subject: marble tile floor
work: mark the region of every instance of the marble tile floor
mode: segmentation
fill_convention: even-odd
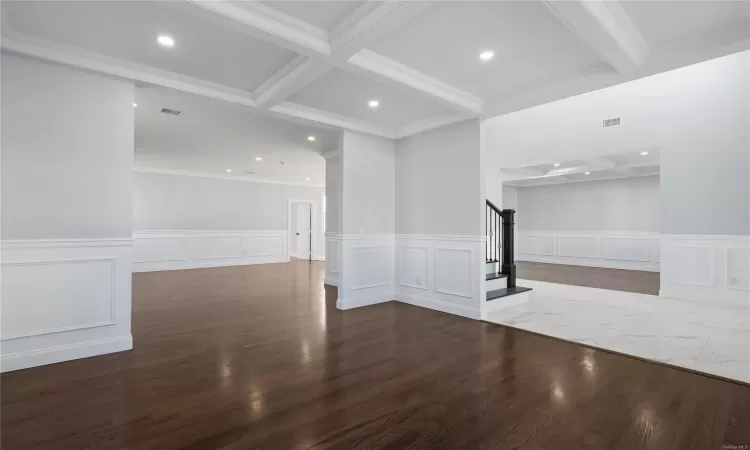
[[[518,285],[533,288],[531,301],[490,313],[488,321],[660,362],[750,383],[750,310],[662,298],[658,296],[518,279]]]

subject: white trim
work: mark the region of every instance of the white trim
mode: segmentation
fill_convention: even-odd
[[[186,76],[181,74],[103,55],[78,48],[42,39],[16,32],[2,35],[0,43],[4,49],[13,52],[32,56],[46,60],[99,72],[115,76],[171,88],[178,90],[252,107],[256,106],[251,94],[245,91],[214,83]]]
[[[483,100],[469,93],[460,90],[448,84],[391,59],[367,49],[363,49],[349,58],[348,62],[362,73],[374,76],[380,80],[388,81],[407,86],[424,95],[424,94],[444,105],[452,108],[463,114],[468,114],[472,116],[481,114],[484,104]]]
[[[241,24],[247,33],[276,45],[279,45],[290,50],[310,56],[328,56],[331,52],[327,33],[323,30],[286,14],[276,9],[254,1],[239,3],[223,1],[186,0],[191,4],[205,9],[212,12],[204,17],[217,19],[214,15],[219,15],[229,19],[237,24]]]
[[[134,241],[130,238],[95,238],[91,239],[73,238],[71,239],[28,239],[6,240],[0,241],[1,249],[61,248],[59,247],[73,247],[77,248],[84,247],[99,247],[122,246],[132,246]]]
[[[110,353],[131,350],[133,346],[132,336],[129,334],[126,336],[97,340],[41,349],[32,351],[4,354],[0,359],[0,371],[6,372],[78,359]]]
[[[396,300],[411,305],[430,309],[446,313],[477,320],[481,319],[480,309],[477,309],[445,302],[420,296],[403,293],[396,293]]]
[[[270,108],[271,111],[290,116],[334,126],[390,139],[394,139],[395,135],[391,130],[376,124],[322,110],[291,102],[285,101]]]
[[[141,166],[134,166],[132,170],[135,172],[162,174],[170,175],[222,179],[238,181],[261,183],[296,186],[314,188],[325,188],[325,186],[308,183],[292,182],[259,178],[252,176],[228,175],[193,171],[157,168]]]
[[[465,121],[471,119],[464,116],[448,116],[446,117],[441,117],[419,120],[398,129],[396,133],[396,139],[400,139],[424,132],[439,128],[445,126]]]
[[[324,279],[324,284],[327,285],[338,287],[339,284],[338,279],[331,277],[325,276]]]
[[[473,299],[472,290],[465,292],[456,292],[438,288],[437,264],[433,264],[434,292],[460,297]],[[437,247],[437,246],[433,249],[435,261],[439,252],[447,252],[468,253],[473,267],[474,263],[474,253],[472,249],[468,248],[453,248]]]
[[[132,268],[132,272],[144,272],[218,267],[275,263],[289,262],[288,243],[289,237],[288,230],[280,229],[278,230],[148,230],[134,231],[135,244]],[[211,239],[220,239],[222,238],[237,238],[236,245],[229,254],[217,254],[197,255],[194,249],[196,243],[203,242],[202,249],[211,248]],[[251,243],[258,239],[274,239],[278,241],[271,245],[278,245],[278,251],[260,248],[253,250]],[[165,250],[158,246],[158,241],[184,241],[175,244],[173,248]],[[215,249],[225,248],[226,240],[222,243],[217,241]],[[139,257],[139,252],[143,252]]]
[[[617,2],[587,1],[560,1],[544,0],[544,4],[561,21],[586,45],[619,72],[627,74],[635,70],[644,63],[650,52],[649,46],[637,27],[627,14]]]

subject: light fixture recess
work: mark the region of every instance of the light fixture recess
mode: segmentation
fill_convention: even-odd
[[[555,167],[559,167],[560,165],[560,163],[554,163],[553,166]]]
[[[644,151],[640,153],[641,155],[645,156],[649,154],[649,152],[648,151]]]
[[[225,171],[229,173],[232,172],[232,169],[225,169]]]
[[[175,43],[174,39],[170,36],[166,35],[159,35],[157,39],[158,43],[163,46],[166,47],[170,47],[168,48],[174,47]]]
[[[585,172],[585,175],[590,175],[591,172]]]
[[[312,142],[316,141],[316,137],[314,136],[308,136],[307,139],[308,141]]]
[[[494,51],[490,50],[484,50],[479,53],[479,59],[482,61],[486,62],[492,60],[494,57]]]
[[[256,157],[255,160],[258,161],[262,161],[262,157]]]
[[[368,102],[368,106],[373,109],[378,107],[379,105],[379,101],[377,100],[371,100]]]

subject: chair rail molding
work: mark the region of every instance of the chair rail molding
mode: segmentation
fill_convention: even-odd
[[[2,241],[2,326],[0,334],[0,371],[9,371],[131,349],[131,294],[132,238],[97,238],[93,239],[64,239],[8,240]]]

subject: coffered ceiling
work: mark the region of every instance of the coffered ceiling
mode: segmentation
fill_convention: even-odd
[[[2,1],[2,47],[7,50],[130,79],[255,108],[257,116],[272,115],[317,127],[351,129],[394,139],[471,117],[491,117],[750,48],[750,2],[736,1],[406,1],[173,1]],[[165,48],[156,41],[159,35],[172,37],[175,46]],[[492,54],[490,60],[481,60],[481,53]],[[375,109],[368,105],[373,99],[379,103]]]

